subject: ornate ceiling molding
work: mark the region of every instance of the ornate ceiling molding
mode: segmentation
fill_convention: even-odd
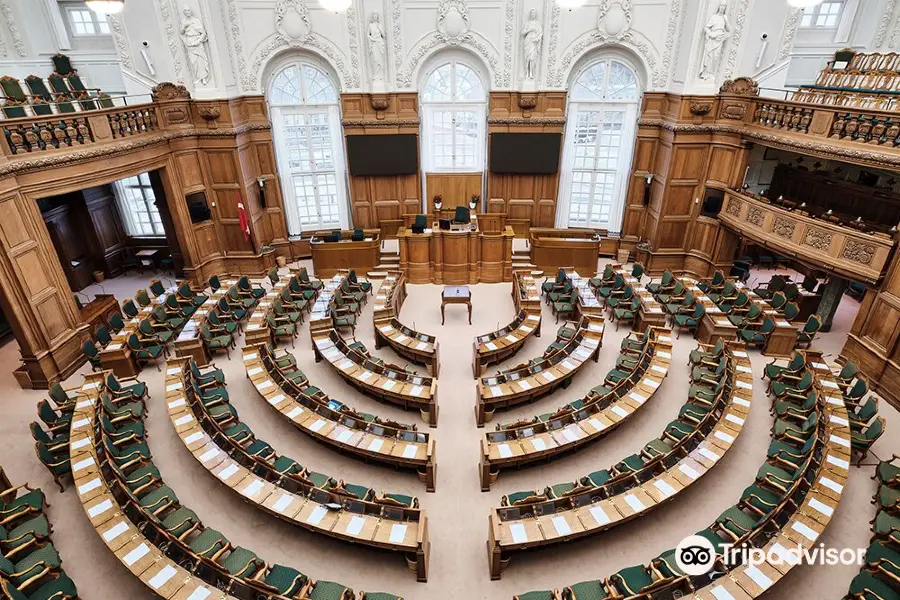
[[[597,20],[597,29],[604,34],[606,38],[617,39],[628,31],[631,27],[633,19],[633,9],[632,0],[603,0],[599,8]]]
[[[724,71],[722,75],[724,79],[732,78],[736,69],[740,52],[742,48],[741,43],[743,35],[744,27],[748,14],[748,10],[751,0],[737,0],[734,22],[734,29],[730,39],[730,44],[728,56]]]
[[[779,61],[787,59],[790,53],[796,33],[804,11],[802,8],[797,8],[791,12],[785,24],[780,44],[778,59]]]
[[[358,87],[359,73],[357,68],[355,75],[348,67],[344,55],[333,42],[315,33],[310,33],[305,39],[303,43],[293,42],[286,39],[278,32],[267,37],[260,45],[252,61],[250,71],[250,81],[245,82],[245,88],[249,91],[261,90],[263,86],[262,77],[265,63],[279,50],[283,48],[299,48],[309,50],[320,56],[334,68],[340,79],[339,83],[341,90]]]
[[[484,59],[488,66],[490,79],[489,85],[493,89],[499,88],[502,75],[499,71],[499,64],[500,60],[497,52],[489,41],[480,34],[468,29],[456,37],[449,37],[439,31],[435,31],[418,41],[411,50],[407,65],[397,73],[397,83],[399,88],[411,88],[418,68],[423,59],[438,49],[457,46],[469,48]]]
[[[887,32],[889,26],[892,20],[897,4],[897,0],[888,0],[885,10],[880,19],[879,26],[875,36],[873,44],[875,48],[879,48],[883,45]]]
[[[19,57],[26,57],[27,53],[22,36],[15,22],[15,20],[9,0],[0,0],[0,12],[2,12],[8,28],[13,39],[13,45]]]
[[[278,0],[275,10],[275,29],[282,38],[291,45],[302,45],[312,32],[308,9],[304,0]]]

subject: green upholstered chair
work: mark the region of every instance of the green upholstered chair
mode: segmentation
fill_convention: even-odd
[[[716,292],[724,286],[726,280],[723,272],[719,270],[716,270],[712,278],[708,280],[701,280],[697,285],[703,292],[709,295],[709,292]]]
[[[628,322],[633,323],[640,308],[641,302],[639,298],[636,297],[632,299],[630,304],[617,307],[613,311],[612,317],[616,324],[616,330],[618,330],[619,326],[622,322]]]
[[[118,313],[111,313],[107,320],[107,324],[114,334],[122,330],[125,326],[122,316]]]
[[[798,347],[809,348],[817,333],[822,328],[822,322],[820,317],[816,314],[809,315],[809,317],[805,325],[798,333],[796,346]]]
[[[861,464],[866,457],[870,448],[884,433],[885,425],[884,417],[878,416],[870,425],[861,431],[851,431],[851,449],[855,452],[859,453],[860,457],[857,464]],[[893,510],[896,512],[896,505]]]
[[[185,305],[193,305],[194,307],[198,307],[204,303],[209,297],[203,294],[194,292],[191,288],[189,283],[186,281],[180,284],[176,293],[179,303]]]
[[[427,220],[425,215],[417,214],[411,227],[412,233],[417,234],[425,233],[424,232],[427,227]]]
[[[93,341],[87,339],[82,345],[82,352],[91,364],[93,370],[100,370],[102,366],[100,355]]]
[[[135,299],[139,306],[142,308],[152,305],[152,301],[146,289],[139,289],[135,295]]]
[[[138,330],[141,336],[140,341],[152,341],[159,345],[164,346],[173,340],[174,333],[166,324],[154,323],[147,319],[142,319],[139,324]]]
[[[214,334],[207,325],[204,323],[200,325],[200,336],[207,349],[212,353],[218,350],[225,350],[230,361],[230,349],[234,344],[233,337],[229,334]]]
[[[132,333],[127,337],[127,344],[139,364],[144,363],[155,362],[163,355],[164,347],[158,340],[147,338],[138,338],[138,334]],[[158,370],[161,370],[158,361],[156,364]]]
[[[467,206],[456,206],[455,211],[453,222],[456,223],[465,224],[470,223],[471,219],[470,210]]]
[[[266,319],[273,341],[274,342],[284,339],[290,339],[293,348],[294,346],[294,341],[298,332],[297,325],[289,320],[277,320],[274,313],[270,312]]]
[[[646,287],[649,292],[655,296],[661,293],[665,293],[674,288],[675,285],[674,280],[674,276],[669,270],[665,270],[660,281],[655,283],[653,282],[649,283]]]
[[[783,379],[798,380],[806,365],[806,361],[804,355],[798,352],[794,352],[787,364],[783,366],[777,364],[777,359],[765,366],[762,378],[768,378],[772,381]]]
[[[762,316],[762,309],[759,303],[752,302],[746,312],[747,313],[737,314],[732,314],[728,316],[728,321],[737,327],[746,327],[752,324],[757,323]]]
[[[335,310],[332,310],[332,319],[334,327],[339,330],[349,328],[353,331],[355,331],[357,320],[355,313],[351,312],[339,312]]]
[[[186,321],[181,311],[172,309],[167,311],[168,306],[156,305],[151,312],[151,323],[155,329],[175,331],[180,330]]]
[[[765,344],[769,336],[775,328],[775,320],[767,316],[759,329],[745,327],[738,329],[738,339],[745,342],[749,346],[755,346],[760,347]]]
[[[361,290],[368,293],[372,293],[373,287],[371,282],[364,281],[360,281],[355,270],[351,269],[348,274],[347,278],[351,286],[357,286]]]
[[[301,593],[307,586],[310,581],[306,575],[292,568],[279,565],[273,565],[263,577],[258,576],[255,580],[256,585],[261,585],[265,588],[284,597],[292,598],[297,597],[302,597]]]
[[[71,474],[71,466],[68,454],[65,455],[53,454],[50,450],[48,446],[40,442],[36,442],[35,447],[36,454],[40,462],[47,468],[62,493],[65,489],[60,477]]]
[[[213,293],[217,292],[222,286],[218,276],[216,275],[211,275],[208,280],[209,286]]]
[[[363,241],[365,238],[364,230],[360,228],[355,228],[352,233],[351,240],[355,242],[359,241]]]
[[[32,75],[28,75],[24,80],[31,94],[31,100],[32,108],[36,115],[44,116],[53,114],[51,104],[56,102],[57,96],[50,92],[42,78]]]
[[[692,313],[687,313],[675,314],[673,317],[673,326],[677,329],[677,333],[676,337],[679,338],[682,330],[695,331],[697,328],[705,312],[705,309],[703,305],[698,303],[694,308]]]
[[[65,78],[56,73],[48,75],[47,80],[51,88],[51,92],[57,99],[57,107],[60,113],[65,114],[73,113],[77,111],[74,105],[71,101],[73,98],[73,94],[66,82]]]
[[[155,297],[159,297],[166,292],[166,288],[159,279],[155,279],[150,282],[148,288],[151,294]]]
[[[112,396],[115,401],[126,400],[142,400],[149,397],[148,389],[146,383],[133,380],[118,379],[112,374],[108,374],[106,378],[106,391]],[[129,383],[123,386],[122,381],[134,381],[134,383]]]
[[[240,298],[235,291],[233,296],[230,291],[220,298],[217,306],[218,312],[220,317],[239,322],[245,319],[248,315],[249,310],[245,301]],[[253,306],[253,301],[249,300],[250,306]]]
[[[37,442],[43,443],[53,455],[68,455],[69,433],[66,428],[55,431],[45,431],[38,422],[30,422],[29,429],[33,439]]]
[[[104,348],[113,340],[105,326],[100,325],[95,331],[95,335],[94,336],[98,343]]]
[[[213,310],[208,313],[207,317],[210,331],[215,334],[220,334],[235,335],[239,325],[237,322],[225,320],[220,318],[217,310]]]
[[[16,78],[9,76],[0,77],[0,87],[3,93],[3,104],[2,109],[5,117],[9,119],[26,117],[28,114],[25,107],[28,105],[28,98],[21,86],[21,82]]]
[[[139,315],[139,310],[132,299],[127,299],[122,302],[122,312],[130,319],[135,318]]]
[[[42,399],[37,403],[37,410],[40,420],[55,434],[60,431],[68,430],[71,422],[72,416],[72,412],[64,412],[56,413],[47,401]]]

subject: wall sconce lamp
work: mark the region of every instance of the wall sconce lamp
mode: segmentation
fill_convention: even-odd
[[[263,208],[265,208],[266,204],[265,187],[266,181],[264,177],[258,177],[257,181],[259,188],[259,193],[260,203]]]
[[[644,176],[645,182],[645,187],[643,197],[643,202],[644,206],[648,206],[650,202],[650,198],[651,184],[654,177],[653,173],[648,173]]]

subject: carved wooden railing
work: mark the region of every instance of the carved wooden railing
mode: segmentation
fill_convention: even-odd
[[[817,268],[852,280],[874,284],[880,280],[888,265],[894,240],[885,235],[867,233],[812,217],[799,211],[791,211],[744,194],[726,190],[726,202],[718,217],[724,225],[757,243]]]
[[[152,133],[161,129],[160,124],[159,106],[155,103],[125,107],[121,107],[70,114],[60,114],[4,120],[0,122],[5,144],[0,145],[3,155],[9,159],[90,146]]]
[[[848,142],[861,143],[892,148],[900,144],[900,123],[897,113],[832,106],[821,106],[790,101],[773,101],[759,98],[756,102],[756,106],[753,115],[753,125],[769,129],[787,131]]]

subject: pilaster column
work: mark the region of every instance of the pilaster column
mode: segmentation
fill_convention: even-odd
[[[849,284],[848,280],[831,275],[824,287],[822,294],[822,298],[816,312],[822,321],[821,331],[826,332],[830,331],[835,313]]]

